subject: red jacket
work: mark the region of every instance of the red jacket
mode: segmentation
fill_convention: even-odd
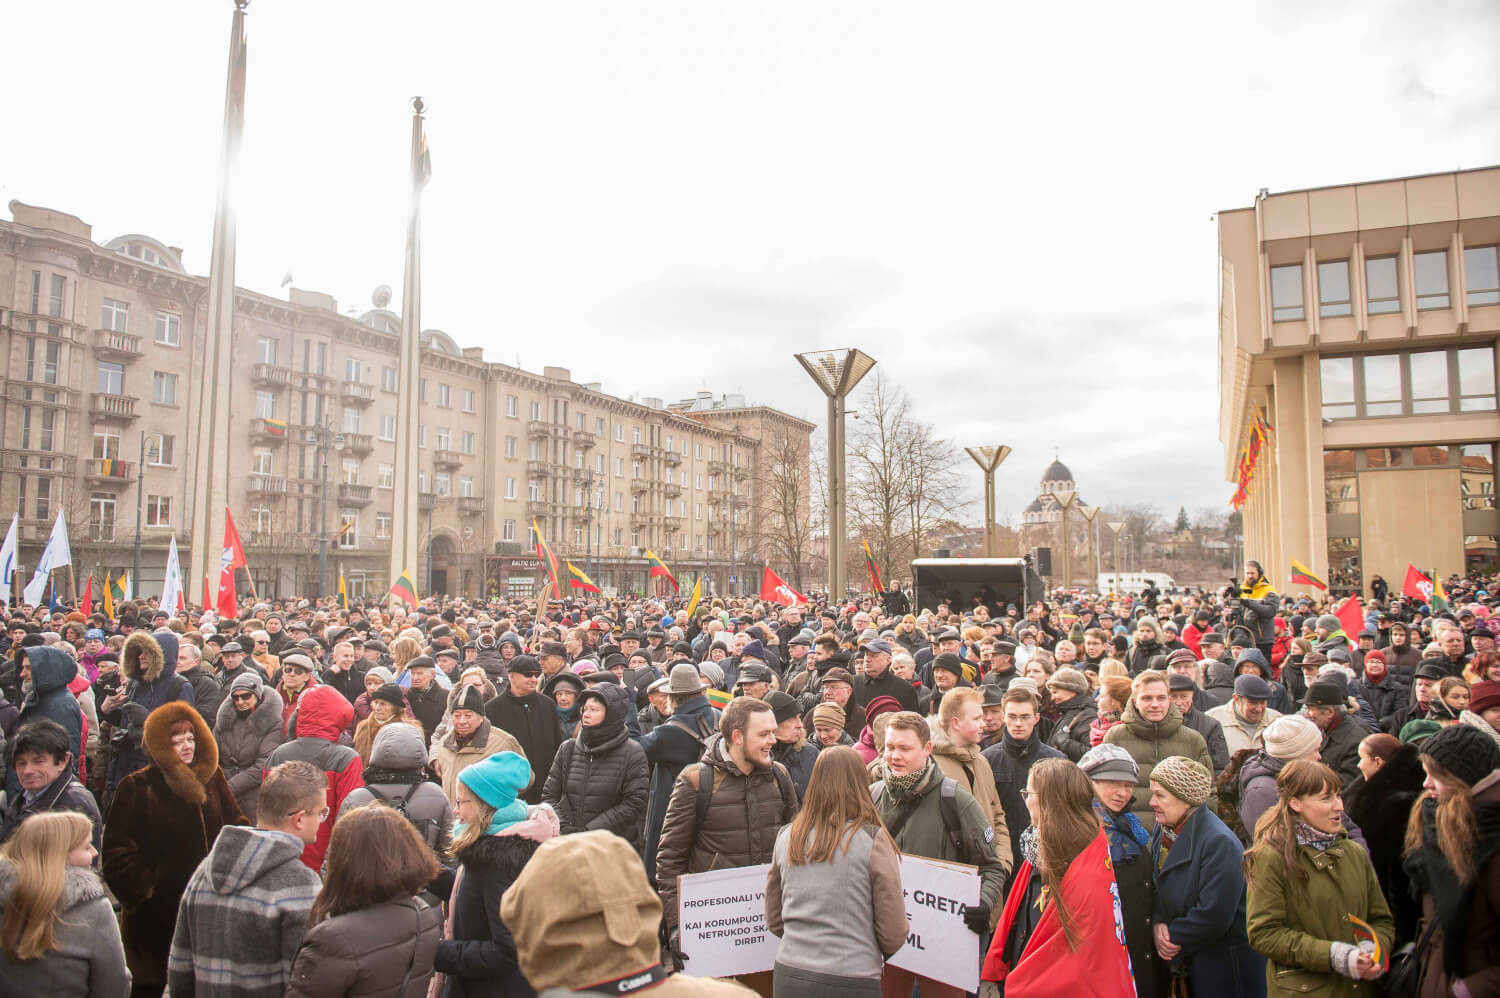
[[[1102,830],[1069,867],[1062,881],[1062,890],[1079,947],[1076,952],[1070,948],[1055,907],[1048,905],[1014,968],[1008,967],[1003,958],[1004,946],[1033,872],[1030,862],[1024,862],[1013,880],[1001,921],[983,965],[981,977],[987,981],[1005,981],[1007,993],[1034,998],[1112,998],[1136,994],[1125,939],[1122,909],[1105,835]]]
[[[353,712],[352,705],[341,693],[329,686],[317,685],[304,690],[298,699],[297,737],[275,749],[267,759],[266,772],[282,763],[297,760],[312,762],[324,772],[328,780],[327,803],[329,814],[320,826],[316,840],[304,848],[302,861],[314,871],[320,872],[336,818],[345,797],[355,789],[363,786],[363,765],[360,756],[351,746],[339,744],[340,735],[347,729]]]
[[[1192,651],[1195,657],[1199,659],[1203,657],[1201,650],[1201,638],[1207,632],[1197,628],[1196,623],[1190,621],[1182,630],[1180,638],[1187,648]]]

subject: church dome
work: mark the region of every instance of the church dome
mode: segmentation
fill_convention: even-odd
[[[1074,478],[1070,470],[1058,460],[1054,460],[1044,473],[1042,482],[1072,482]]]
[[[1043,505],[1040,498],[1036,498],[1029,504],[1023,512],[1029,514],[1039,513],[1043,511]]]

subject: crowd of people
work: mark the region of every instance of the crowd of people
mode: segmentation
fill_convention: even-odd
[[[133,601],[112,618],[60,608],[7,607],[0,644],[0,715],[6,795],[0,818],[0,995],[529,997],[540,993],[958,996],[962,990],[887,962],[907,941],[902,855],[972,866],[980,886],[961,921],[979,936],[984,993],[1032,996],[1500,995],[1500,608],[1500,579],[1449,579],[1450,610],[1381,591],[1356,628],[1311,597],[1277,593],[1256,563],[1224,591],[1048,594],[1044,600],[913,607],[899,590],[787,607],[753,597],[717,597],[691,607],[677,594],[547,601],[434,599],[417,608],[300,600],[247,601],[236,618]],[[765,925],[781,939],[774,969],[723,982],[696,975],[679,930],[680,876],[768,863]]]

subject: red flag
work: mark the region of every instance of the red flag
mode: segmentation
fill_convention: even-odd
[[[218,588],[218,600],[216,608],[220,617],[230,619],[237,618],[238,605],[235,578],[237,564],[235,558],[238,553],[238,564],[244,564],[243,550],[239,543],[239,539],[229,512],[226,507],[226,522],[223,548],[221,554],[221,572]],[[209,589],[205,577],[205,592]]]
[[[212,606],[209,581],[209,578],[206,574],[203,578],[203,593],[201,606],[204,610],[208,610]]]
[[[1345,633],[1351,640],[1361,631],[1365,629],[1365,617],[1359,596],[1355,595],[1348,598],[1335,613],[1338,618]]]
[[[788,606],[807,602],[806,597],[794,590],[781,579],[776,573],[766,566],[763,572],[763,578],[760,597],[777,603],[781,605]]]
[[[86,586],[82,598],[82,611],[86,618],[92,614],[92,576],[91,572],[86,582]]]
[[[1413,564],[1409,563],[1402,589],[1403,595],[1428,603],[1432,597],[1434,587],[1431,579],[1416,568]]]
[[[241,540],[229,510],[226,506],[226,519],[225,546],[231,553],[230,568],[247,567],[247,562]]]

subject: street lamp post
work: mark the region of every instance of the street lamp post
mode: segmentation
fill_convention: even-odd
[[[319,518],[319,547],[318,598],[324,597],[328,593],[327,573],[329,541],[327,532],[328,478],[328,449],[331,441],[335,451],[342,452],[344,445],[344,433],[340,433],[330,441],[331,431],[331,414],[325,414],[322,423],[314,432],[318,440],[321,471]]]
[[[1069,510],[1077,501],[1078,495],[1076,491],[1053,492],[1053,497],[1060,507],[1062,515],[1061,522],[1061,551],[1063,567],[1064,589],[1071,588],[1071,559],[1070,555]]]
[[[148,456],[145,430],[140,433],[139,461],[137,472],[137,510],[132,579],[131,583],[134,591],[139,592],[142,554],[142,530],[143,484],[144,470]],[[153,437],[149,456],[154,457],[159,454],[159,444],[157,438]]]
[[[992,558],[997,556],[996,526],[994,513],[995,503],[995,471],[1011,452],[1011,448],[1004,445],[997,446],[971,447],[965,448],[966,452],[980,467],[984,475],[985,495],[984,521],[985,525],[985,556]]]
[[[1119,551],[1120,535],[1125,524],[1120,521],[1110,521],[1105,524],[1111,530],[1113,543],[1113,552],[1112,565],[1115,576],[1115,594],[1118,599],[1121,586],[1120,573],[1120,555]]]
[[[1098,571],[1096,565],[1096,541],[1094,527],[1096,518],[1100,510],[1098,506],[1089,506],[1079,505],[1079,511],[1086,521],[1086,529],[1088,544],[1088,559],[1086,563],[1086,570],[1088,574],[1088,588],[1090,592],[1097,581]]]
[[[795,355],[797,360],[828,398],[828,576],[829,598],[836,601],[842,597],[845,586],[845,444],[844,427],[847,396],[873,367],[877,361],[857,349],[817,351]]]

